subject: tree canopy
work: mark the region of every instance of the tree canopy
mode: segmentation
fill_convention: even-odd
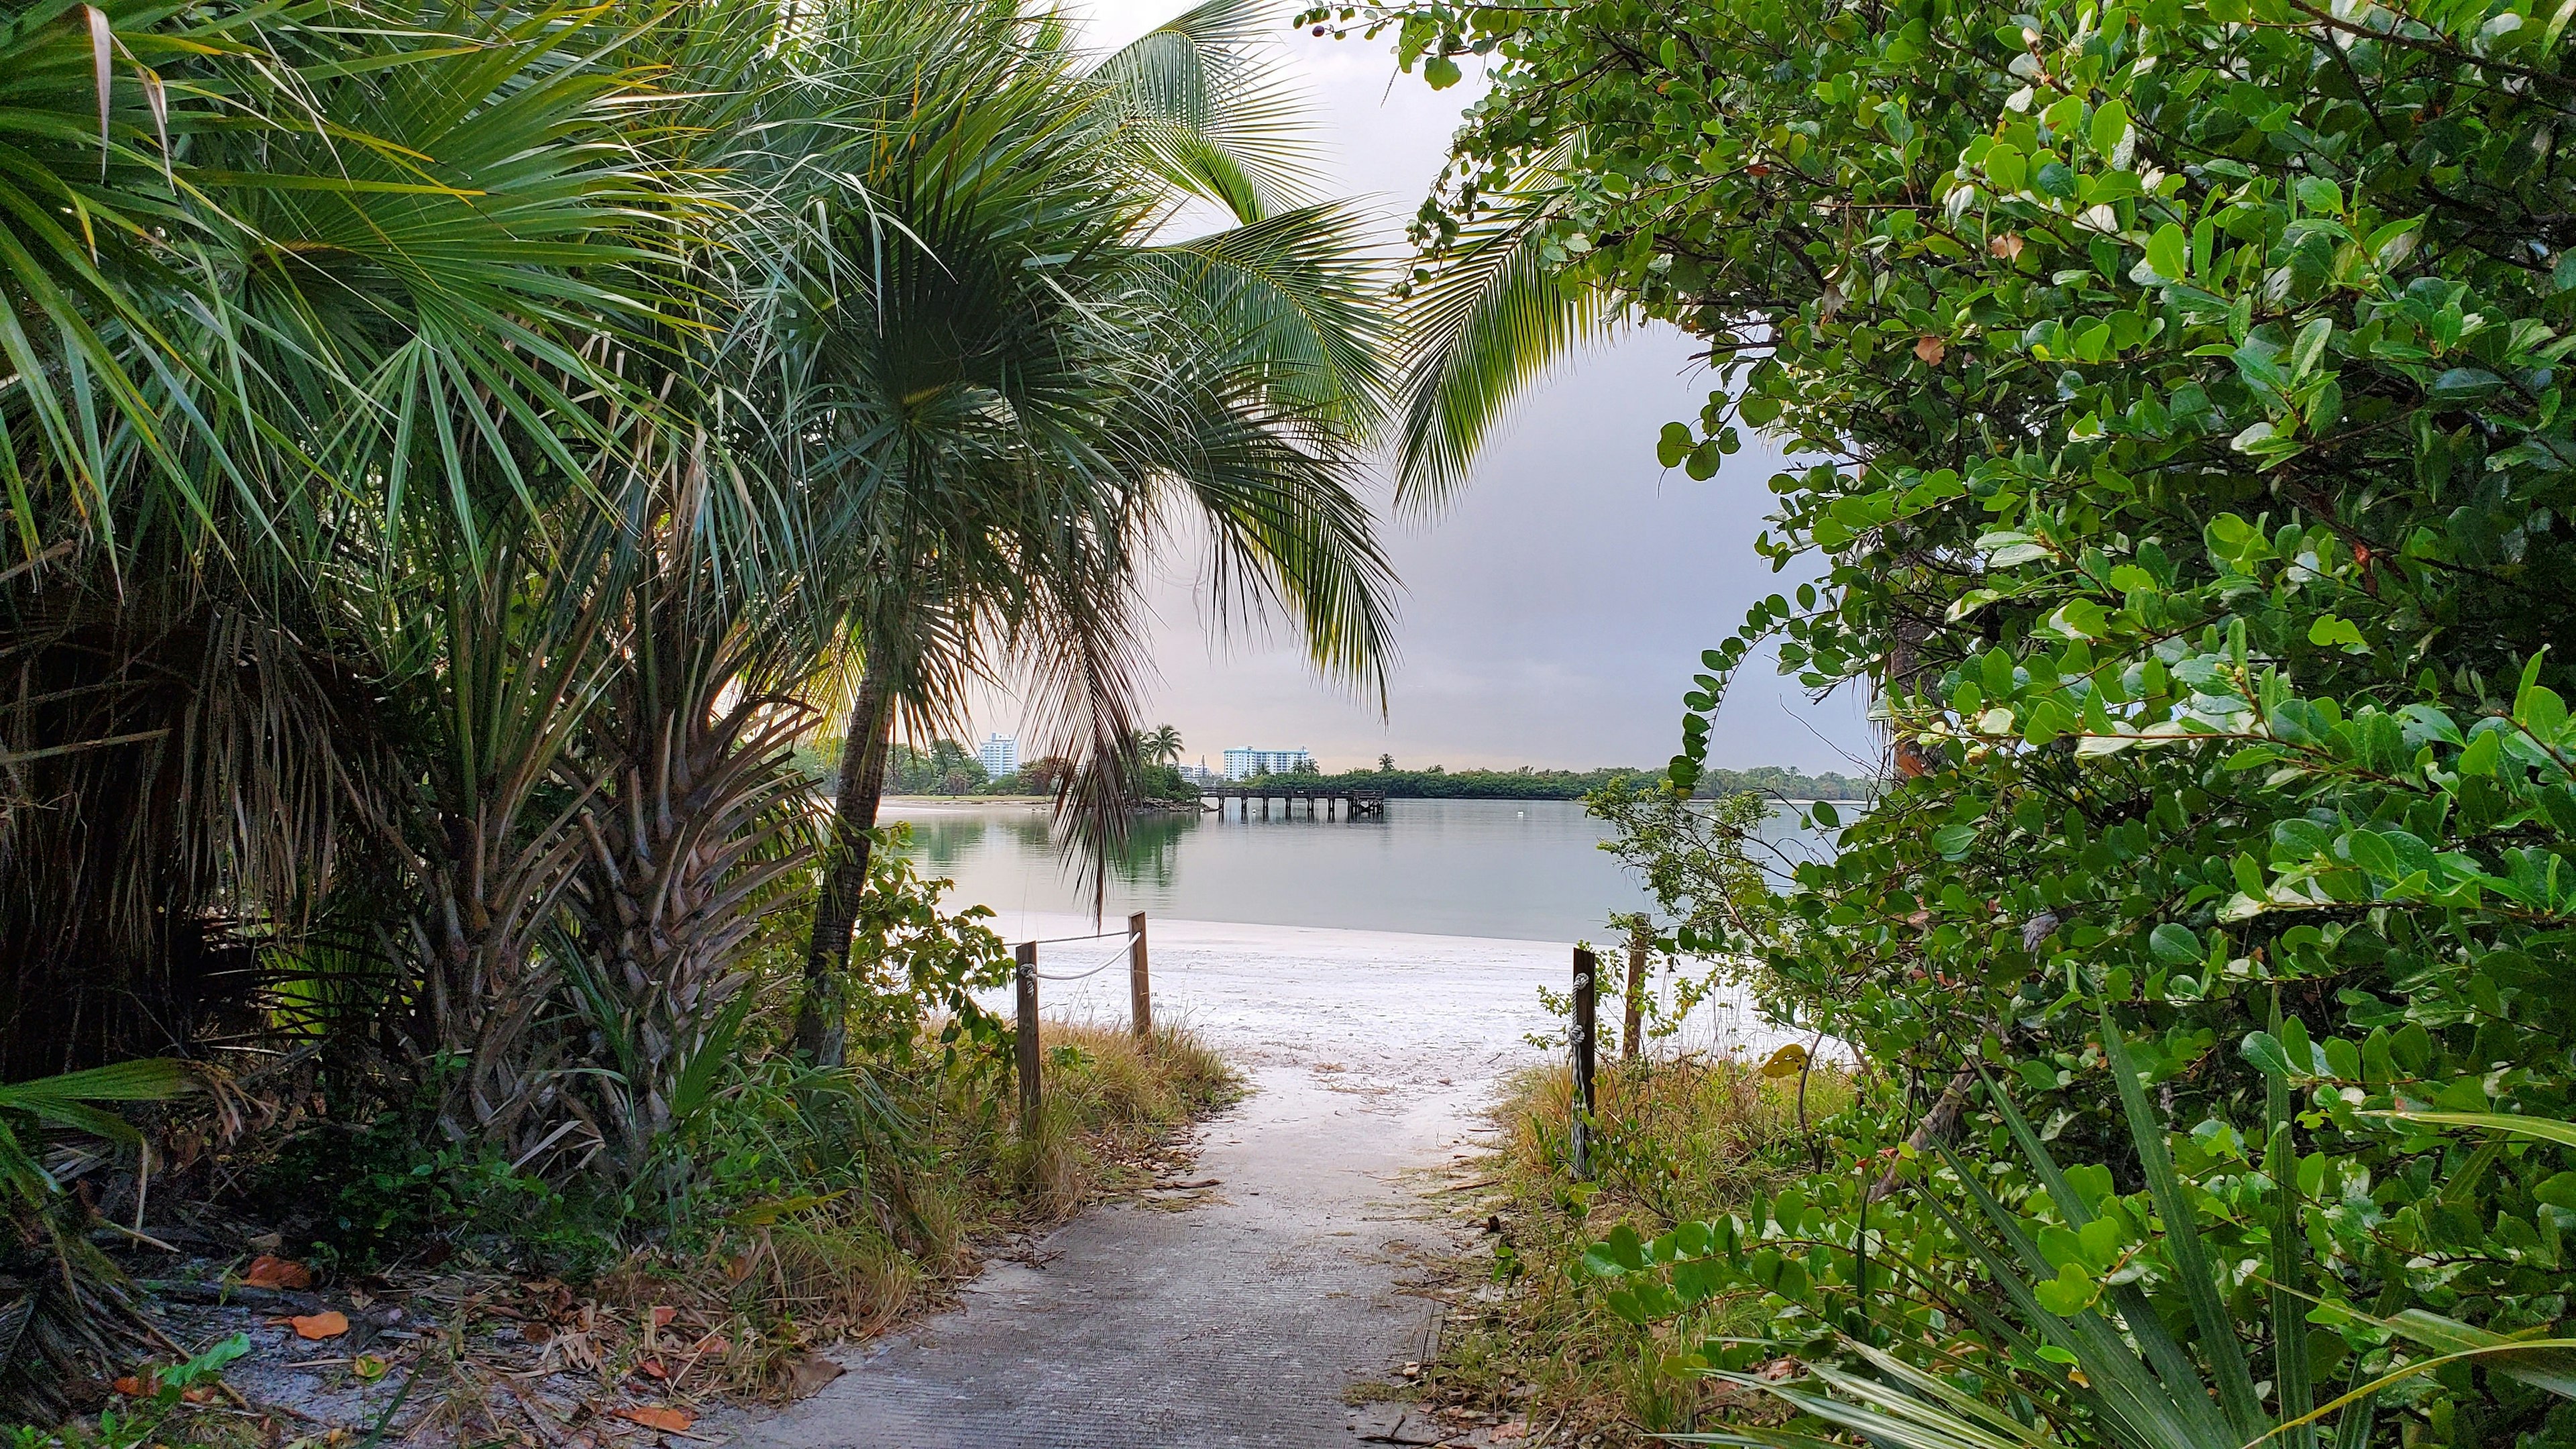
[[[1872,1090],[1836,1125],[1841,1165],[1747,1223],[1604,1261],[1661,1285],[1624,1300],[1643,1314],[1751,1283],[1779,1313],[1769,1347],[1706,1346],[1703,1363],[1889,1348],[2083,1443],[2241,1443],[2419,1350],[2389,1326],[2419,1311],[2510,1334],[2564,1315],[2565,1150],[2481,1127],[2570,1115],[2576,738],[2568,717],[2575,444],[2560,367],[2576,341],[2576,188],[2561,137],[2576,95],[2565,9],[2515,0],[2054,3],[1580,0],[1556,6],[1433,4],[1315,10],[1309,21],[1384,36],[1436,87],[1481,61],[1492,76],[1421,219],[1415,287],[1459,295],[1459,336],[1515,318],[1508,364],[1423,378],[1416,413],[1471,435],[1481,415],[1438,404],[1508,392],[1586,312],[1665,320],[1704,341],[1716,384],[1705,410],[1637,443],[1697,480],[1726,474],[1752,428],[1790,452],[1761,552],[1822,577],[1758,603],[1688,691],[1672,783],[1694,785],[1730,678],[1764,640],[1806,685],[1869,689],[1889,726],[1894,783],[1828,862],[1800,867],[1779,930],[1754,938],[1780,1018],[1852,1045]],[[2461,1360],[2334,1414],[2348,1442],[2495,1443],[2558,1422],[2531,1374]],[[2219,1419],[2143,1428],[2053,1334],[2152,1312],[2192,1326],[2188,1362],[2158,1361],[2171,1401],[2217,1400]],[[1976,1257],[1968,1191],[1999,1190],[2032,1237],[2020,1268]],[[1970,1306],[2025,1268],[2054,1285],[2027,1334]],[[2009,1134],[2004,1096],[2044,1130],[2075,1188]],[[1963,1099],[1974,1103],[1955,1158],[1939,1150]],[[2184,1186],[2148,1197],[2167,1156]]]

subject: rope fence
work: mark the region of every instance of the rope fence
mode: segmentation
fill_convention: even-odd
[[[1138,1039],[1149,1044],[1153,1041],[1151,996],[1147,961],[1146,916],[1140,912],[1129,917],[1128,929],[1016,942],[1015,1054],[1018,1071],[1021,1131],[1035,1132],[1042,1105],[1042,1057],[1039,1047],[1038,982],[1077,982],[1102,973],[1124,958],[1129,966],[1132,1024]],[[1108,956],[1087,969],[1068,972],[1042,972],[1037,968],[1039,946],[1114,939],[1118,943]]]
[[[1140,933],[1129,931],[1118,936],[1118,946],[1098,964],[1086,970],[1075,972],[1057,973],[1037,972],[1039,979],[1050,981],[1079,981],[1098,974],[1130,956],[1130,947]],[[1105,934],[1098,938],[1064,938],[1073,940],[1106,938]]]
[[[1108,939],[1114,936],[1123,940],[1131,938],[1138,933],[1132,927],[1124,932],[1103,932],[1052,938],[1041,938],[1011,944],[1035,947],[1045,945],[1069,943],[1092,940]]]

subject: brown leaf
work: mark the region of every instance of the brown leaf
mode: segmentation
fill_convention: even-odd
[[[240,1280],[247,1286],[273,1289],[300,1290],[311,1288],[312,1278],[309,1269],[302,1264],[269,1254],[262,1254],[254,1259]]]
[[[148,1391],[142,1379],[137,1376],[128,1375],[115,1378],[111,1386],[115,1393],[127,1397],[141,1397]]]
[[[658,1305],[650,1309],[652,1326],[657,1329],[668,1327],[676,1316],[677,1311],[675,1307]]]
[[[648,1428],[668,1432],[687,1432],[694,1423],[692,1416],[679,1410],[654,1406],[626,1406],[614,1411],[615,1415]]]
[[[1929,366],[1938,367],[1946,355],[1946,341],[1938,336],[1925,335],[1918,338],[1912,349],[1916,357]]]
[[[2010,261],[2017,259],[2024,249],[2024,240],[2020,234],[2009,232],[1988,238],[1987,248],[1990,255]]]
[[[648,1357],[637,1364],[636,1372],[652,1378],[666,1380],[669,1376],[667,1369],[658,1357]]]
[[[337,1336],[348,1331],[350,1322],[343,1313],[334,1310],[312,1315],[293,1317],[288,1321],[299,1337],[308,1340],[319,1340]]]
[[[807,1354],[789,1367],[787,1389],[791,1397],[803,1397],[817,1391],[846,1371],[842,1365],[831,1359],[818,1354]]]

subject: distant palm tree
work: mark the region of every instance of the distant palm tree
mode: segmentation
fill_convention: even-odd
[[[1140,752],[1147,761],[1167,765],[1177,765],[1183,749],[1182,737],[1174,726],[1166,723],[1139,737]]]

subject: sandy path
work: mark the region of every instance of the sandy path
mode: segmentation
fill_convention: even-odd
[[[1198,1176],[1221,1180],[1194,1202],[1111,1205],[1086,1213],[1034,1245],[1026,1260],[996,1262],[964,1292],[959,1307],[845,1359],[851,1371],[818,1394],[739,1437],[757,1449],[1087,1449],[1097,1446],[1353,1446],[1359,1434],[1343,1390],[1424,1355],[1435,1305],[1404,1290],[1413,1268],[1456,1251],[1450,1231],[1420,1196],[1423,1169],[1446,1166],[1464,1151],[1502,1076],[1543,1056],[1520,1038],[1549,1027],[1534,990],[1569,974],[1566,945],[1159,921],[1151,941],[1159,1013],[1187,1021],[1249,1071],[1251,1099],[1204,1129]],[[1123,1021],[1125,976],[1115,969],[1075,984],[1047,983],[1047,1014]],[[1042,948],[1041,969],[1082,969],[1105,953],[1089,947]],[[1003,922],[1014,939],[1082,929],[1058,917]]]

